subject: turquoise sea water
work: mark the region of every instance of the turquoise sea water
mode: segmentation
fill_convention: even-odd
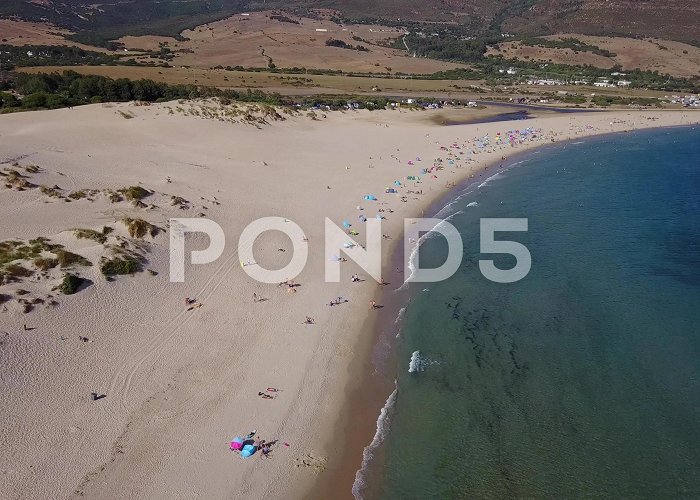
[[[375,463],[373,496],[388,499],[467,498],[700,498],[700,129],[683,128],[610,136],[545,149],[519,159],[525,163],[503,172],[480,187],[475,186],[443,212],[463,235],[465,255],[460,271],[446,282],[414,285],[395,347],[398,373],[396,397],[388,411],[381,460]],[[499,233],[496,238],[517,240],[529,247],[533,266],[527,278],[512,284],[491,283],[480,274],[478,260],[495,256],[479,254],[479,220],[483,217],[528,217],[528,233]],[[441,263],[445,248],[442,238],[431,238],[421,247],[421,266]],[[417,350],[422,370],[408,373],[409,358]],[[512,257],[495,257],[498,267],[512,267]]]

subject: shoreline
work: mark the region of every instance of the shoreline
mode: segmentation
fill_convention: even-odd
[[[365,354],[369,357],[380,342],[390,338],[395,342],[389,347],[390,353],[382,362],[394,374],[384,373],[380,376],[376,373],[377,364],[371,358],[357,365],[374,367],[372,371],[355,371],[347,388],[348,398],[335,425],[336,433],[344,435],[341,451],[336,453],[342,464],[327,477],[319,480],[310,491],[310,498],[327,498],[330,493],[341,499],[375,498],[373,489],[357,497],[355,489],[359,473],[368,465],[369,469],[363,472],[369,475],[369,484],[362,484],[363,488],[379,486],[375,478],[383,461],[382,448],[385,435],[381,436],[379,443],[374,443],[380,433],[387,430],[378,428],[379,421],[389,420],[394,398],[398,397],[398,387],[391,380],[398,374],[392,369],[401,365],[396,352],[403,315],[417,292],[409,287],[402,291],[392,287],[382,290],[380,303],[385,305],[386,315],[367,322],[372,325],[372,338],[360,342],[365,345]],[[566,139],[523,149],[508,157],[507,161],[513,163],[494,169],[492,176],[522,166],[523,161],[534,156],[540,150],[565,147],[569,144],[584,139],[598,140],[646,130],[657,130],[694,127],[700,125],[700,121],[691,124],[670,125],[600,133]],[[438,194],[420,210],[425,216],[433,218],[468,189],[485,180],[474,178],[475,173],[484,173],[501,162],[495,159],[465,173],[469,176],[463,178],[446,193]],[[384,268],[399,278],[394,269],[397,265],[403,268],[403,247],[397,243],[393,246],[391,262]],[[444,124],[448,127],[483,124],[490,122]],[[504,121],[495,123],[520,123],[526,120]],[[365,464],[365,454],[370,450],[370,461]],[[419,214],[409,214],[405,217],[417,217]],[[341,492],[336,489],[343,484]],[[352,367],[347,370],[352,374]]]
[[[545,116],[527,120],[444,127],[424,123],[425,114],[395,111],[337,113],[316,121],[298,116],[260,127],[168,112],[175,103],[142,107],[125,104],[9,115],[0,118],[1,156],[42,166],[34,182],[68,188],[112,188],[139,184],[154,190],[153,209],[115,205],[101,198],[60,203],[30,191],[2,191],[5,226],[0,239],[48,236],[99,263],[99,244],[74,241],[70,228],[114,226],[122,215],[142,217],[158,225],[168,217],[207,215],[233,237],[260,216],[282,215],[302,226],[313,246],[297,293],[281,293],[278,287],[254,282],[242,272],[234,252],[228,252],[216,262],[187,272],[187,284],[167,284],[167,247],[162,236],[150,241],[149,265],[162,276],[135,275],[108,282],[93,267],[85,272],[94,284],[74,297],[60,297],[61,307],[26,316],[12,308],[2,317],[12,334],[0,352],[3,362],[0,416],[11,422],[0,437],[9,454],[0,458],[0,480],[11,498],[40,498],[50,487],[55,495],[105,497],[117,489],[138,499],[206,491],[210,496],[307,497],[337,477],[343,480],[333,484],[333,497],[348,497],[364,448],[371,441],[379,410],[386,401],[386,386],[377,385],[375,396],[363,392],[375,366],[377,331],[391,332],[395,316],[390,295],[401,279],[393,270],[400,251],[404,217],[416,216],[455,193],[462,181],[480,180],[487,165],[560,141],[654,126],[686,124],[690,115],[696,124],[700,114],[684,111],[618,111]],[[392,237],[382,245],[383,271],[391,287],[350,282],[350,274],[362,270],[351,261],[341,267],[340,283],[324,283],[323,215],[339,224],[345,218],[355,221],[359,202],[370,217],[381,207],[394,209],[382,230]],[[439,146],[524,127],[542,128],[541,138],[512,147],[493,144],[458,166],[448,166],[423,179],[420,196],[408,194],[406,204],[383,190],[446,154]],[[290,446],[275,448],[273,460],[243,460],[229,452],[228,441],[254,427],[264,439],[279,439]],[[289,240],[271,236],[256,243],[256,260],[270,269],[284,267]],[[183,296],[199,298],[205,306],[195,311],[181,311]],[[170,194],[192,200],[191,209],[170,208]],[[268,386],[283,389],[272,402],[254,396]],[[341,295],[351,303],[330,308],[326,299]],[[96,405],[86,398],[95,389],[108,395]],[[367,302],[373,298],[386,307],[367,315]],[[40,445],[50,439],[57,452],[46,457]],[[377,193],[380,202],[361,202],[365,193]],[[253,291],[268,300],[253,305],[250,296]],[[77,343],[76,330],[96,343]],[[316,318],[315,326],[303,325],[304,314]],[[32,322],[33,332],[22,333],[22,321]],[[424,163],[406,164],[419,153]],[[183,106],[204,106],[208,103],[179,103]]]

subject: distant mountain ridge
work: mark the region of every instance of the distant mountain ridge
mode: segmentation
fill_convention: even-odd
[[[561,32],[597,35],[616,35],[638,37],[657,37],[700,44],[700,2],[696,0],[422,0],[128,0],[107,4],[98,4],[81,0],[3,0],[0,4],[0,17],[17,17],[25,20],[50,22],[77,32],[76,38],[86,42],[102,42],[127,34],[156,34],[173,36],[183,30],[243,11],[276,8],[300,12],[316,9],[335,9],[345,18],[357,20],[386,20],[395,23],[403,21],[459,24],[479,35],[500,32],[536,34],[540,35]]]

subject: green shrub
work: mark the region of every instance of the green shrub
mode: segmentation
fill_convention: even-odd
[[[76,293],[81,285],[84,283],[84,279],[72,274],[66,274],[63,279],[62,283],[59,287],[60,292],[66,295],[70,295]]]
[[[53,258],[37,257],[39,258],[34,259],[33,263],[39,270],[46,271],[55,267],[58,265],[58,260]]]
[[[93,264],[85,258],[77,254],[71,252],[64,249],[58,249],[54,251],[61,268],[68,267],[74,265],[89,266]]]
[[[137,272],[141,271],[141,261],[139,258],[131,256],[123,256],[119,257],[116,257],[112,259],[105,259],[101,264],[100,269],[103,275],[108,276],[133,274]]]
[[[136,200],[140,200],[152,194],[153,193],[140,186],[132,186],[127,188],[122,188],[119,192],[125,196],[127,200],[132,201]]]
[[[73,232],[76,238],[81,239],[88,239],[104,244],[107,240],[106,234],[109,233],[100,232],[90,229],[75,229]]]
[[[6,266],[5,267],[5,272],[9,277],[16,278],[22,278],[32,276],[35,272],[26,268],[19,264],[11,264]]]
[[[122,221],[126,226],[130,236],[133,238],[143,238],[147,234],[154,238],[160,232],[160,228],[141,219],[124,218]]]
[[[79,200],[85,198],[88,194],[86,190],[78,190],[80,191],[75,191],[68,194],[68,198],[75,200]]]

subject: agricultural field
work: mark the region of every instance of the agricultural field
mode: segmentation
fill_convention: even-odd
[[[219,66],[268,67],[272,64],[278,67],[296,67],[312,69],[330,69],[351,72],[376,72],[429,73],[456,68],[462,65],[426,59],[410,57],[406,51],[389,48],[384,45],[404,34],[402,29],[378,25],[340,25],[328,19],[314,19],[267,11],[234,16],[182,32],[183,42],[174,38],[157,36],[122,37],[117,41],[133,51],[158,51],[164,48],[173,56],[170,65],[209,68]],[[368,50],[357,50],[326,45],[329,39],[339,40],[353,47],[362,47]]]

